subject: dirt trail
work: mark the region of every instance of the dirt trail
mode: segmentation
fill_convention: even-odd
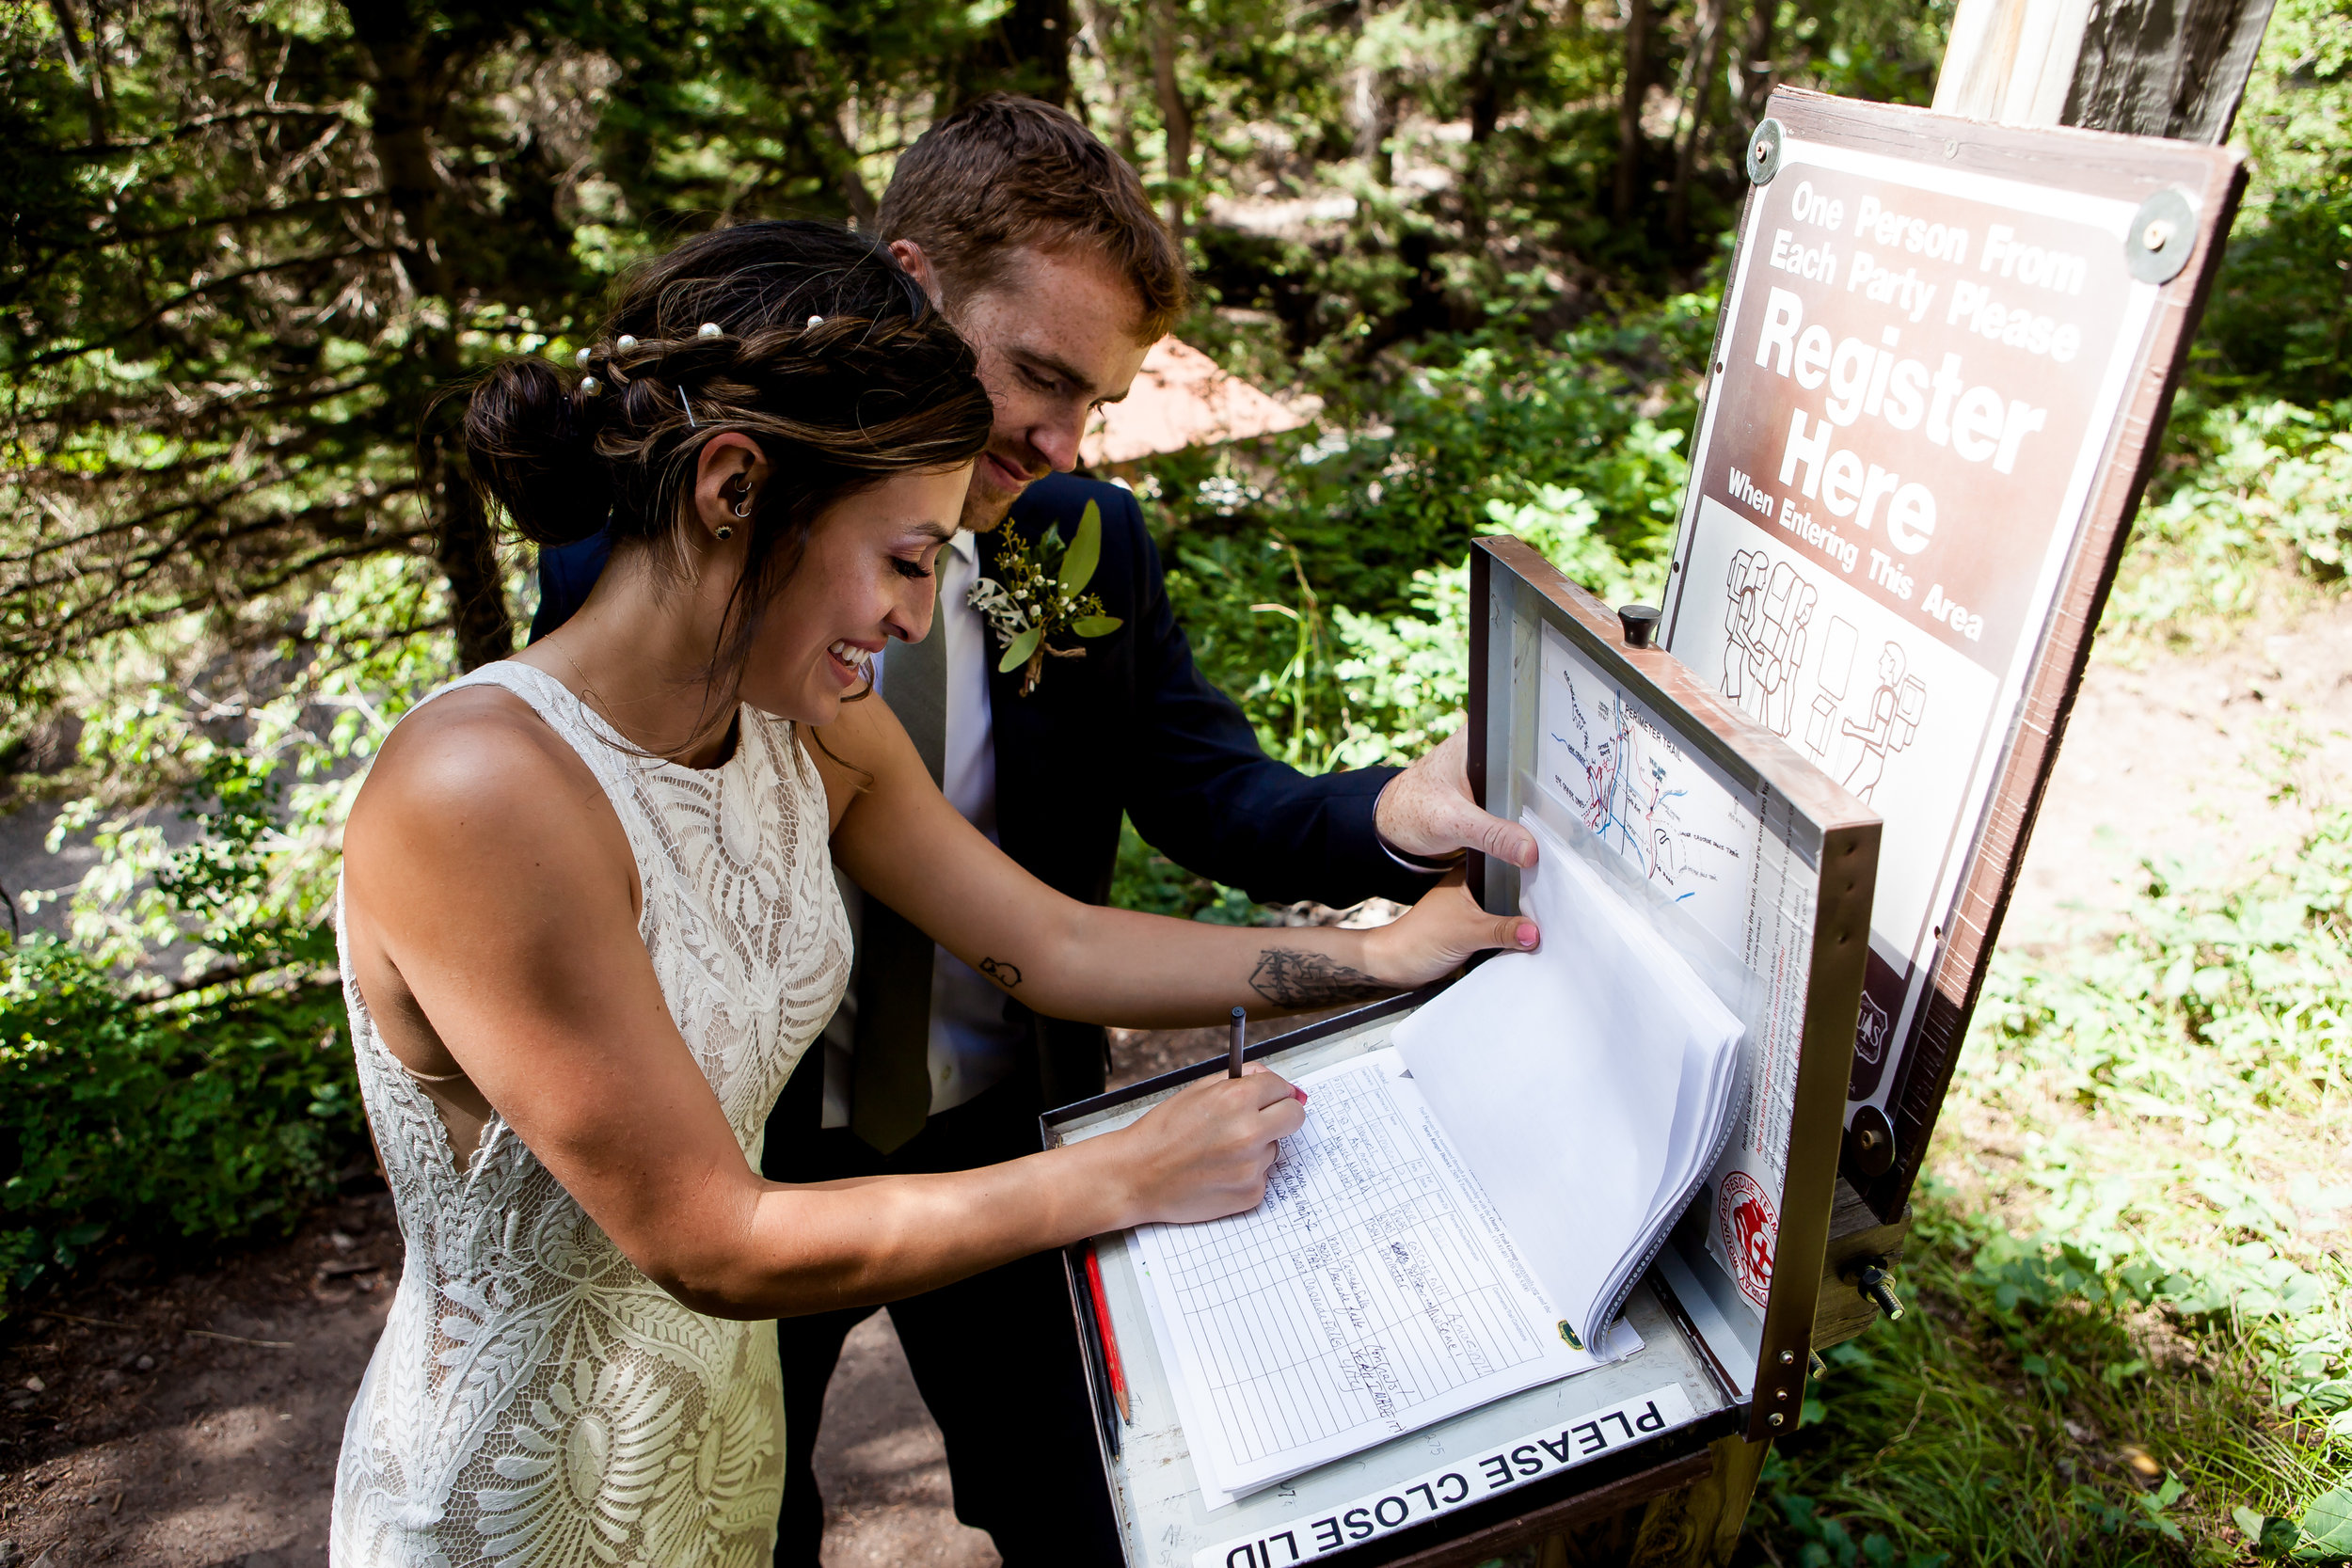
[[[168,1568],[266,1568],[323,1562],[332,1471],[344,1415],[397,1280],[398,1239],[381,1196],[322,1212],[289,1244],[246,1254],[205,1275],[163,1275],[133,1259],[0,1334],[0,1568],[61,1568],[133,1562]],[[2142,857],[2174,854],[2217,870],[2255,850],[2292,843],[2316,811],[2345,803],[2341,781],[2352,775],[2352,606],[2335,605],[2280,634],[2249,637],[2210,657],[2153,656],[2136,668],[2103,662],[2092,669],[2026,866],[2005,940],[2043,944],[2110,920],[2134,884]],[[955,1524],[940,1435],[923,1409],[885,1316],[878,1314],[851,1337],[829,1397],[818,1463],[829,1507],[827,1568],[991,1568],[999,1560],[984,1536]],[[1129,1082],[1218,1051],[1216,1030],[1120,1037],[1120,1080]]]

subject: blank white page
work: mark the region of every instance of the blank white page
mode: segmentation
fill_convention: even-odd
[[[1393,1032],[1418,1087],[1498,1208],[1547,1293],[1589,1344],[1603,1333],[1622,1266],[1655,1225],[1663,1178],[1687,1168],[1703,1128],[1686,1112],[1677,1146],[1677,1109],[1687,1088],[1711,1087],[1720,1051],[1740,1033],[1735,1020],[1621,896],[1531,814],[1522,820],[1538,836],[1539,864],[1523,878],[1523,906],[1544,933],[1538,953],[1499,955],[1426,1004]]]

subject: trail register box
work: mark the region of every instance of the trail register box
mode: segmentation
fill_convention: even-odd
[[[1307,1129],[1286,1144],[1260,1209],[1228,1221],[1097,1238],[1103,1294],[1130,1398],[1131,1424],[1113,1410],[1099,1350],[1089,1355],[1104,1415],[1104,1457],[1131,1563],[1195,1568],[1444,1560],[1450,1544],[1594,1493],[1637,1500],[1706,1474],[1714,1437],[1771,1435],[1797,1418],[1820,1282],[1880,830],[1869,811],[1661,651],[1627,648],[1615,615],[1513,539],[1474,550],[1473,779],[1492,811],[1532,823],[1551,859],[1530,879],[1533,905],[1614,940],[1607,963],[1584,963],[1564,923],[1546,926],[1558,963],[1507,954],[1454,981],[1305,1027],[1250,1053],[1312,1090]],[[1121,1128],[1220,1060],[1060,1110],[1044,1118],[1049,1146]],[[1520,907],[1520,872],[1492,861],[1477,869],[1489,908]],[[1096,1302],[1083,1262],[1071,1259],[1073,1308],[1093,1341]],[[1502,983],[1542,974],[1553,994]]]

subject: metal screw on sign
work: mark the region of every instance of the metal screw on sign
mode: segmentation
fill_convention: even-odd
[[[2185,270],[2196,245],[2197,230],[2195,214],[2185,195],[2178,189],[2161,190],[2143,202],[2125,232],[2124,246],[2128,272],[2137,280],[2155,284],[2167,283]]]
[[[1781,161],[1783,135],[1782,127],[1775,119],[1767,118],[1758,124],[1749,145],[1747,159],[1747,171],[1752,182],[1759,185],[1769,183],[1778,172]]]

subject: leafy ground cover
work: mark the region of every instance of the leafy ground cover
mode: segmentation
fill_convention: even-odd
[[[2300,815],[2312,825],[2238,864],[2151,855],[2135,895],[2088,934],[2040,948],[2014,944],[1999,956],[1945,1111],[1904,1271],[1913,1313],[1831,1352],[1800,1431],[1778,1448],[1751,1521],[1754,1560],[1790,1563],[2209,1563],[2352,1557],[2352,1274],[2345,1221],[2352,1218],[2352,813],[2334,805]],[[2272,804],[2294,816],[2294,771],[2271,773]],[[2272,749],[2297,752],[2291,720]]]

